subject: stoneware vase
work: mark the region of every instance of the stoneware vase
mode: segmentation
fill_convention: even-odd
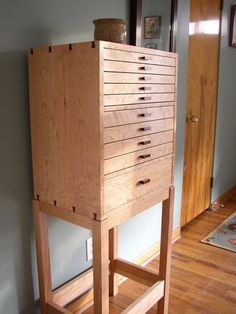
[[[120,19],[110,18],[106,18],[108,19],[97,19],[93,21],[93,22],[95,26],[94,35],[94,39],[96,40],[100,40],[114,42],[124,44],[126,43],[127,35],[127,26],[128,22],[126,20]]]

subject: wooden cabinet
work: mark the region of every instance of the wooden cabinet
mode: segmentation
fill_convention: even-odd
[[[134,186],[140,196],[155,189],[157,195],[156,202],[160,201],[158,195],[159,189],[168,188],[172,183],[171,179],[162,181],[166,184],[155,184],[152,178],[145,186],[140,186],[141,177],[147,177],[146,170],[152,167],[157,176],[161,174],[163,165],[169,164],[167,178],[171,178],[173,160],[176,76],[176,55],[169,53],[133,47],[102,42],[96,42],[94,46],[90,43],[85,43],[52,47],[34,49],[29,58],[30,101],[33,161],[34,189],[35,198],[81,214],[93,218],[94,214],[100,220],[112,214],[112,210],[123,204],[109,199],[107,175],[112,174],[117,176],[117,181],[124,176],[123,171],[128,172],[126,185]],[[122,199],[130,201],[129,193],[120,182],[119,186],[124,190]],[[111,157],[107,156],[107,146],[115,148]],[[159,158],[170,160],[163,163],[158,161]],[[149,167],[149,161],[157,161]],[[133,76],[138,84],[132,82]],[[141,169],[137,169],[137,165],[142,165]],[[148,135],[148,140],[142,140]],[[126,152],[122,147],[126,145]]]
[[[53,215],[66,220],[84,219],[94,231],[91,221],[102,222],[107,221],[107,230],[113,230],[118,224],[157,203],[169,199],[170,189],[173,185],[173,157],[175,146],[176,79],[177,75],[177,54],[100,41],[31,49],[29,56],[29,83],[34,195],[35,201],[53,208]]]

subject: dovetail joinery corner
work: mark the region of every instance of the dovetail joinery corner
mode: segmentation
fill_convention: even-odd
[[[177,57],[174,53],[99,41],[29,49],[29,72],[30,115],[34,193],[34,213],[42,313],[71,313],[75,306],[71,302],[76,299],[81,312],[94,302],[94,313],[105,314],[109,312],[109,294],[115,296],[118,291],[117,273],[150,286],[145,294],[128,307],[123,313],[144,313],[159,300],[159,314],[167,313],[170,265],[172,216],[173,212],[173,175],[175,144],[176,109]],[[47,219],[49,215],[92,230],[93,234],[94,260],[93,270],[86,272],[55,291],[51,289],[49,249],[47,230]],[[160,273],[154,273],[118,258],[118,225],[159,202],[163,202]]]

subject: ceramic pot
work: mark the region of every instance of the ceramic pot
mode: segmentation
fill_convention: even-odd
[[[120,19],[110,18],[106,18],[108,19],[98,19],[93,21],[93,22],[95,26],[94,35],[94,39],[96,40],[100,40],[113,42],[125,44],[126,43],[127,33],[127,26],[128,22],[126,20]]]

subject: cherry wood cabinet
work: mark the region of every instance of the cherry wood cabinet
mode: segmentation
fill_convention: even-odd
[[[173,174],[175,142],[177,55],[173,53],[100,41],[30,49],[29,54],[29,85],[34,197],[34,207],[42,313],[67,313],[63,306],[72,299],[69,293],[64,304],[58,302],[57,293],[51,291],[50,268],[46,222],[48,214],[91,229],[93,233],[94,257],[93,283],[94,287],[94,305],[95,313],[108,313],[109,291],[114,295],[117,291],[117,276],[124,267],[129,275],[137,273],[136,279],[151,278],[149,292],[128,309],[124,313],[142,313],[159,300],[159,313],[167,313],[169,264],[170,259],[173,191]],[[117,258],[117,225],[159,202],[163,202],[161,261],[158,279],[156,274],[150,275],[146,269],[139,277],[137,267],[129,264]],[[84,287],[90,281],[83,279]],[[110,290],[107,282],[110,275]],[[109,232],[110,236],[110,255],[109,252]],[[78,285],[72,283],[75,289]]]

